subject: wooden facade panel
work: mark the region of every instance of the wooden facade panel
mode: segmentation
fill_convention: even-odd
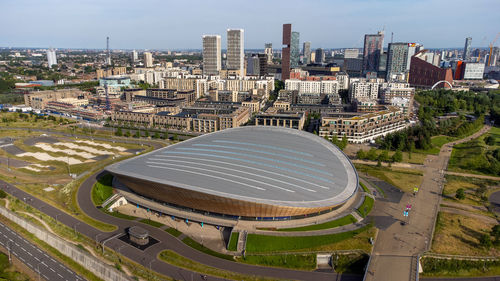
[[[228,198],[189,190],[167,185],[160,184],[121,175],[116,175],[120,182],[135,192],[148,198],[193,209],[222,214],[249,217],[281,217],[311,214],[330,209],[336,206],[308,208],[272,205],[252,202]]]

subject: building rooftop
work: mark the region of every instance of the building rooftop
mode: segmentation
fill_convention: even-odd
[[[348,158],[333,144],[313,134],[293,129],[267,126],[250,126],[224,130],[200,136],[130,159],[108,166],[107,170],[114,174],[133,177],[157,183],[233,199],[268,204],[298,207],[316,207],[331,206],[345,202],[355,193],[358,183],[357,173]]]

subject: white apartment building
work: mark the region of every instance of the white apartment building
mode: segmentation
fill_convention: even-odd
[[[153,58],[151,53],[149,52],[144,52],[144,62],[145,68],[146,66],[148,68],[153,67]]]
[[[316,81],[304,81],[296,79],[287,79],[285,82],[285,89],[287,90],[294,91],[292,90],[298,91],[299,94],[305,93],[316,94],[331,94],[338,93],[338,82],[334,80]]]
[[[349,89],[349,97],[351,102],[355,100],[356,99],[364,98],[373,99],[377,99],[378,97],[378,93],[380,84],[379,83],[369,82],[354,82],[356,83],[352,83]]]

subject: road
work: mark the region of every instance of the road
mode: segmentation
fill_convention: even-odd
[[[105,246],[114,250],[134,261],[157,272],[179,280],[203,280],[201,275],[179,267],[173,266],[157,259],[157,255],[164,250],[169,249],[187,258],[203,264],[232,272],[248,275],[256,275],[277,278],[300,280],[343,280],[348,281],[361,280],[362,276],[345,274],[341,275],[331,272],[307,271],[293,270],[278,268],[258,266],[234,262],[211,256],[191,248],[175,237],[162,230],[143,223],[117,218],[103,213],[96,208],[91,200],[91,190],[101,172],[98,172],[86,179],[78,190],[77,200],[81,210],[91,218],[118,226],[118,230],[111,232],[103,232],[87,224],[73,216],[43,201],[4,181],[0,181],[0,188],[18,199],[23,200],[28,204],[78,232],[100,243],[105,242]],[[160,241],[144,251],[139,250],[114,237],[118,234],[124,234],[126,228],[137,225],[148,230],[151,236]],[[53,133],[71,136],[71,134],[42,130],[37,130],[46,133]],[[144,141],[152,145],[156,148],[162,147],[161,143]],[[208,280],[223,280],[209,275]],[[133,139],[128,142],[139,143],[143,141]]]
[[[425,251],[430,249],[436,217],[439,210],[442,189],[444,181],[444,172],[447,167],[453,145],[471,140],[487,132],[491,126],[485,125],[479,132],[460,140],[445,144],[441,148],[439,155],[428,155],[424,163],[423,172],[423,181],[416,196],[402,192],[399,198],[389,196],[387,200],[377,200],[372,215],[379,230],[372,254],[371,260],[364,280],[369,281],[376,280],[391,281],[416,280],[416,257]],[[403,212],[408,204],[412,206],[409,217],[404,217]],[[390,189],[387,183],[379,181],[376,185]]]
[[[64,281],[85,280],[61,263],[50,256],[45,252],[25,239],[5,225],[0,222],[0,245],[7,249],[10,249],[11,254],[18,258],[22,262],[30,268],[43,279],[50,281]]]

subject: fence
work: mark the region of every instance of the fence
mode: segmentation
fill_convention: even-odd
[[[132,281],[127,275],[108,265],[96,258],[92,256],[68,242],[49,232],[30,222],[11,211],[1,206],[0,207],[0,214],[22,227],[31,233],[63,254],[93,273],[100,278],[107,281]]]

